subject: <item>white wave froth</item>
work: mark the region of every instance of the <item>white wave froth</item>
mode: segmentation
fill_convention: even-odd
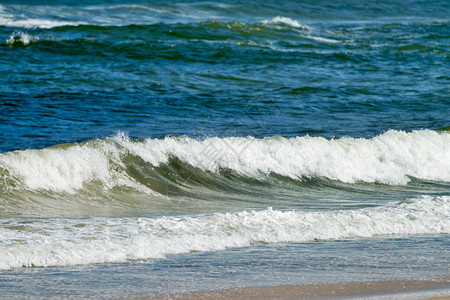
[[[48,219],[22,225],[16,220],[3,220],[0,224],[0,269],[5,270],[18,267],[38,267],[80,265],[102,263],[122,262],[132,260],[163,258],[168,255],[186,253],[194,251],[213,251],[236,247],[245,247],[260,243],[301,242],[320,240],[375,237],[381,235],[450,234],[450,196],[436,197],[424,196],[419,199],[415,199],[382,207],[343,211],[313,212],[279,211],[271,209],[256,212],[220,213],[190,217],[126,218]]]
[[[270,24],[283,25],[292,27],[297,28],[309,30],[310,28],[309,26],[301,24],[297,21],[290,18],[281,16],[277,16],[269,20],[264,20],[260,22],[263,24]]]
[[[73,194],[78,190],[83,188],[84,184],[94,181],[101,182],[105,188],[111,188],[117,185],[121,185],[134,187],[144,192],[152,192],[142,186],[138,186],[131,177],[116,170],[122,163],[119,158],[120,153],[118,149],[107,143],[101,143],[101,147],[94,147],[95,141],[89,144],[83,145],[75,145],[65,149],[52,148],[40,150],[35,150],[17,151],[5,154],[0,156],[0,166],[8,170],[11,175],[15,178],[19,187],[31,190],[47,190],[57,192],[62,192]]]
[[[369,139],[347,137],[328,140],[324,138],[307,136],[294,138],[270,137],[262,139],[233,137],[227,138],[210,138],[202,141],[186,138],[147,139],[144,143],[136,143],[124,140],[118,141],[131,152],[156,165],[167,162],[171,155],[205,171],[217,172],[221,168],[231,169],[242,175],[259,178],[270,173],[274,173],[296,179],[304,177],[322,177],[347,183],[364,182],[374,182],[397,185],[404,185],[410,181],[409,176],[427,180],[450,181],[450,135],[427,130],[416,131],[409,133],[391,130],[379,136]]]
[[[25,28],[29,29],[36,28],[40,28],[47,29],[56,27],[67,26],[75,26],[85,24],[85,22],[62,21],[58,21],[45,19],[36,19],[30,18],[24,19],[2,18],[0,18],[0,26],[11,27]]]
[[[202,141],[186,137],[169,137],[162,139],[147,139],[143,141],[132,141],[121,133],[112,139],[92,141],[81,145],[74,145],[67,148],[51,148],[40,150],[32,150],[18,151],[0,154],[0,169],[6,169],[13,178],[18,181],[17,187],[32,190],[41,189],[73,193],[82,188],[87,183],[95,180],[101,182],[106,188],[118,185],[138,185],[124,170],[127,166],[123,159],[131,154],[139,157],[153,166],[157,166],[169,162],[170,157],[174,157],[206,172],[219,172],[224,168],[232,170],[242,175],[262,180],[271,172],[297,180],[304,178],[320,177],[347,183],[372,182],[394,185],[406,185],[412,177],[427,180],[450,182],[450,134],[427,130],[415,131],[409,133],[392,130],[370,139],[344,137],[339,139],[329,139],[305,136],[293,138],[271,137],[260,139],[251,137],[209,138]]]
[[[6,44],[8,45],[12,45],[19,44],[28,45],[32,42],[35,42],[39,40],[39,37],[31,35],[25,32],[14,32],[10,37],[10,38],[6,40]]]

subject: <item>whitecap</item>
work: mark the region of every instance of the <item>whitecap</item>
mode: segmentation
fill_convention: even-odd
[[[248,137],[209,138],[202,140],[185,137],[167,137],[163,139],[148,139],[141,141],[133,141],[122,134],[109,139],[88,142],[82,145],[73,145],[67,148],[53,148],[38,150],[27,150],[0,154],[0,168],[8,170],[9,174],[19,182],[15,188],[74,193],[90,182],[97,181],[107,188],[122,185],[141,186],[125,171],[126,167],[126,157],[133,155],[154,166],[169,163],[172,156],[202,171],[219,173],[221,169],[228,169],[247,177],[263,180],[270,174],[277,174],[297,180],[318,177],[349,183],[363,182],[396,185],[406,185],[413,177],[426,180],[450,182],[450,134],[427,130],[408,132],[390,130],[383,134],[369,139],[344,137],[339,139],[329,139],[305,136],[293,138],[271,137],[260,139]]]
[[[47,29],[56,27],[67,26],[75,26],[84,24],[84,22],[61,21],[50,20],[44,19],[34,19],[32,18],[19,20],[9,19],[4,19],[3,17],[0,21],[0,26],[10,27],[29,28],[29,29],[34,28],[40,28]]]
[[[290,26],[291,27],[304,29],[309,30],[310,28],[309,26],[301,24],[297,21],[290,18],[281,16],[277,16],[269,20],[264,20],[260,22],[263,24],[274,24]]]
[[[39,40],[39,37],[31,35],[25,32],[14,32],[10,37],[10,38],[6,40],[6,44],[11,45],[18,44],[29,45],[31,41],[32,42],[35,42]]]

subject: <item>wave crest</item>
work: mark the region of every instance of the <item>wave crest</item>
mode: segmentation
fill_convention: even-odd
[[[281,16],[277,16],[269,20],[264,20],[260,22],[263,24],[272,24],[288,26],[301,29],[309,30],[311,29],[309,26],[301,24],[297,21],[290,18]]]
[[[39,41],[39,37],[31,35],[25,32],[14,32],[10,37],[10,38],[6,40],[6,44],[8,45],[15,46],[26,46],[33,42]]]
[[[141,141],[133,141],[123,134],[104,140],[89,141],[83,144],[37,150],[18,151],[0,154],[0,169],[8,170],[3,175],[3,181],[15,179],[16,188],[74,193],[94,180],[107,188],[122,185],[148,189],[140,184],[139,176],[145,176],[148,171],[154,172],[156,167],[171,164],[174,158],[201,172],[212,172],[220,175],[223,170],[229,170],[242,176],[263,180],[272,174],[280,175],[295,180],[318,177],[349,183],[363,182],[396,185],[405,185],[410,181],[410,177],[426,180],[450,182],[450,133],[426,130],[414,131],[409,133],[391,130],[381,135],[369,139],[344,137],[339,139],[329,139],[305,136],[293,138],[271,137],[260,139],[249,137],[208,138],[203,140],[198,140],[187,137],[167,137],[163,139],[148,139]],[[138,173],[129,171],[130,162],[137,160],[141,161]]]

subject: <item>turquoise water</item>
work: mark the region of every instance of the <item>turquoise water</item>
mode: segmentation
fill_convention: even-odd
[[[450,228],[450,127],[449,66],[450,7],[448,1],[358,1],[264,1],[197,2],[193,1],[81,1],[3,1],[0,5],[0,259],[0,289],[31,296],[37,289],[58,295],[81,294],[60,282],[75,282],[80,274],[89,279],[103,274],[104,281],[78,281],[87,294],[101,296],[105,285],[113,287],[109,295],[131,296],[140,294],[278,284],[348,282],[393,279],[428,279],[448,276],[448,247]],[[21,281],[32,273],[44,280]],[[177,287],[176,282],[189,277],[188,284]],[[287,258],[277,267],[280,257]],[[120,273],[122,284],[115,282]]]

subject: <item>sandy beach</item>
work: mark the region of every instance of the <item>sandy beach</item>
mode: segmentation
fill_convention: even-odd
[[[336,284],[293,285],[266,287],[254,287],[209,291],[189,292],[185,293],[144,296],[136,299],[335,299],[339,298],[346,299],[350,298],[355,299],[429,299],[450,299],[450,282],[447,278],[439,281],[402,280],[398,281],[362,283]]]

